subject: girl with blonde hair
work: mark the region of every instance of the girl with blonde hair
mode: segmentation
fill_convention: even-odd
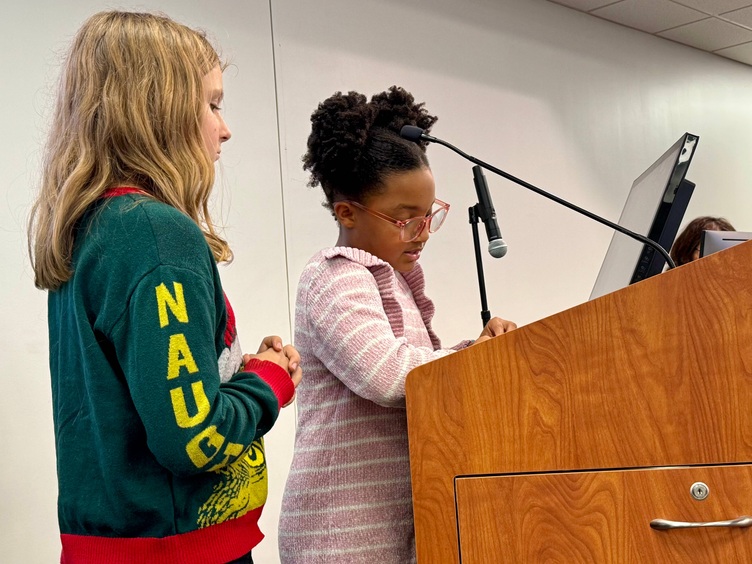
[[[219,110],[223,98],[222,61],[204,35],[164,16],[115,11],[96,14],[85,22],[75,37],[63,69],[43,167],[41,190],[32,212],[29,243],[37,286],[48,291],[49,344],[59,489],[58,510],[64,563],[99,562],[202,563],[251,562],[250,551],[262,538],[257,522],[266,498],[266,469],[261,436],[273,426],[281,407],[289,403],[301,376],[297,351],[277,337],[265,337],[256,355],[243,355],[237,338],[233,312],[222,291],[216,263],[231,260],[231,249],[213,225],[207,205],[214,181],[214,163],[231,134]]]

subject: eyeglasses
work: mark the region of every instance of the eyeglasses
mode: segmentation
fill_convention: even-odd
[[[449,204],[438,199],[435,199],[433,206],[439,206],[430,215],[402,220],[398,220],[379,212],[366,207],[357,202],[349,200],[344,201],[376,217],[394,224],[400,228],[400,238],[402,242],[411,242],[419,237],[427,226],[430,234],[437,232],[442,225],[448,213],[450,206]]]

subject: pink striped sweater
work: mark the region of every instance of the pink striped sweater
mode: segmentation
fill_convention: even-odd
[[[325,249],[311,259],[302,273],[296,300],[295,344],[301,354],[305,377],[298,389],[299,418],[292,466],[285,490],[279,529],[280,558],[284,564],[313,563],[387,563],[414,562],[415,556],[404,386],[407,373],[417,366],[450,353],[452,349],[441,349],[439,339],[430,328],[435,306],[424,294],[424,277],[419,264],[409,273],[399,274],[387,263],[360,249],[340,247]]]

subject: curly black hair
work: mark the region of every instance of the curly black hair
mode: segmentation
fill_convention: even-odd
[[[338,92],[320,104],[311,117],[312,128],[308,141],[308,150],[303,158],[303,166],[311,175],[308,186],[321,186],[326,198],[325,207],[333,211],[333,202],[343,199],[362,201],[367,195],[378,192],[383,186],[386,178],[391,174],[411,171],[428,166],[425,141],[415,142],[403,139],[399,134],[403,125],[414,125],[428,131],[438,119],[426,111],[423,103],[416,103],[412,95],[401,87],[393,86],[386,91],[375,95],[368,102],[365,95],[352,91],[346,94]]]

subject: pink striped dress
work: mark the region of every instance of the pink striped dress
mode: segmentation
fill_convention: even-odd
[[[283,564],[312,563],[388,563],[415,562],[415,556],[404,386],[407,373],[415,367],[450,353],[452,349],[441,349],[439,339],[430,328],[435,306],[424,294],[424,277],[419,264],[409,273],[399,274],[387,263],[360,249],[340,247],[325,249],[311,259],[301,275],[296,302],[295,344],[301,354],[304,378],[297,395],[299,415],[293,462],[285,490],[279,528],[280,557]],[[467,347],[467,341],[454,348]]]

